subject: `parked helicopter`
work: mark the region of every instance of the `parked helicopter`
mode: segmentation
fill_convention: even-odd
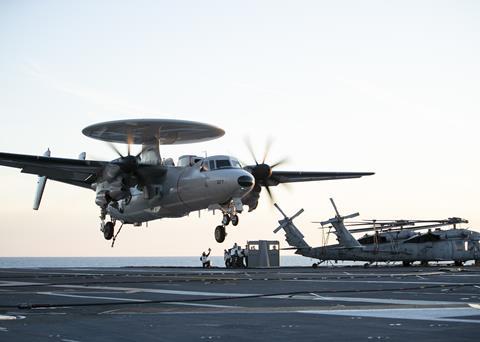
[[[223,242],[226,235],[225,227],[231,222],[235,227],[239,221],[238,215],[246,204],[252,212],[257,206],[261,190],[263,186],[272,199],[270,187],[283,183],[353,178],[357,178],[374,174],[370,172],[324,172],[278,171],[273,169],[280,165],[282,161],[272,164],[266,164],[268,147],[262,162],[258,162],[249,143],[249,148],[256,164],[243,166],[235,157],[223,155],[204,157],[191,155],[181,156],[176,166],[171,158],[163,159],[160,154],[160,145],[181,144],[205,141],[218,138],[224,135],[224,130],[211,125],[189,121],[157,119],[136,119],[100,123],[85,128],[82,132],[86,136],[108,142],[120,158],[110,161],[87,160],[84,152],[76,159],[52,158],[48,149],[43,156],[35,156],[5,153],[0,153],[0,165],[19,168],[25,173],[40,175],[33,208],[38,210],[47,179],[53,180],[96,191],[95,203],[100,207],[101,230],[106,240],[113,239],[115,223],[140,225],[144,222],[167,217],[182,217],[193,211],[204,209],[219,210],[223,213],[222,224],[215,228],[215,238],[217,242]],[[126,156],[122,155],[112,143],[128,143],[128,152]],[[141,151],[136,155],[131,155],[131,147],[134,143],[142,145]],[[106,222],[107,214],[111,219]]]
[[[423,265],[427,265],[429,261],[453,261],[458,266],[469,260],[474,260],[476,264],[480,264],[480,233],[466,229],[458,229],[456,224],[468,223],[467,220],[455,217],[443,220],[369,220],[344,224],[345,220],[359,216],[359,212],[342,217],[338,211],[333,199],[330,199],[335,210],[336,216],[326,221],[313,223],[320,223],[322,227],[329,229],[333,228],[339,244],[316,247],[312,247],[307,244],[303,235],[293,223],[293,219],[302,213],[303,209],[298,212],[289,219],[276,203],[276,207],[285,218],[279,221],[280,226],[275,229],[275,233],[282,229],[285,231],[286,240],[296,254],[321,260],[314,267],[327,260],[358,261],[366,261],[365,267],[375,262],[389,262],[400,261],[405,266],[409,266],[416,261],[420,261]],[[357,239],[351,234],[371,231],[375,232]],[[348,231],[347,226],[361,226]],[[440,229],[449,226],[454,227],[449,229]]]

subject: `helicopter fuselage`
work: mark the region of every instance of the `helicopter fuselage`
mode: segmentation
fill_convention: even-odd
[[[417,234],[407,239],[393,239],[390,241],[379,243],[369,243],[357,248],[344,248],[340,245],[332,245],[321,247],[316,247],[309,250],[300,250],[296,253],[306,256],[323,260],[345,260],[356,261],[377,262],[400,261],[404,262],[425,261],[461,261],[476,260],[480,259],[480,233],[465,229],[450,229],[436,231],[423,234]]]

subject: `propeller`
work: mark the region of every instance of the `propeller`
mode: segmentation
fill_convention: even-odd
[[[145,184],[145,179],[144,175],[139,170],[153,166],[147,165],[139,164],[138,160],[140,155],[149,147],[144,146],[140,152],[135,155],[131,155],[131,147],[134,141],[133,136],[129,131],[127,138],[127,154],[125,157],[112,142],[107,142],[108,146],[120,157],[110,163],[119,167],[119,172],[116,173],[114,177],[117,177],[120,172],[121,172],[130,176],[127,180],[127,184],[131,183],[131,176],[135,177],[138,182],[143,185]]]
[[[266,161],[268,157],[272,144],[272,139],[268,139],[265,148],[262,160],[263,161],[259,162],[256,156],[253,148],[249,139],[246,137],[245,142],[247,147],[256,165],[251,165],[247,166],[251,173],[255,179],[255,186],[253,191],[260,192],[261,190],[261,186],[264,186],[269,196],[269,198],[272,204],[275,203],[274,196],[270,188],[269,184],[269,180],[275,180],[272,174],[273,169],[279,166],[288,162],[288,158],[284,158],[272,164],[267,164]]]

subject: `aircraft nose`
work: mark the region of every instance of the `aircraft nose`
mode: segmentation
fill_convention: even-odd
[[[254,183],[254,179],[252,176],[248,175],[242,175],[244,176],[240,176],[237,181],[240,186],[246,188],[248,188],[253,187]]]

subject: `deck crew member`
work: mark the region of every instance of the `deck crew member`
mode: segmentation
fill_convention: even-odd
[[[201,255],[200,259],[202,263],[202,267],[205,268],[209,268],[211,267],[211,263],[209,259],[209,255],[210,255],[211,250],[209,247],[208,252],[209,253],[202,252],[202,257]]]

